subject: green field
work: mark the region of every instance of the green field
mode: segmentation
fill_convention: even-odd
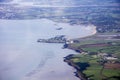
[[[80,39],[80,43],[76,43],[70,44],[70,47],[73,49],[84,50],[82,51],[88,53],[86,54],[74,54],[71,59],[75,64],[81,68],[80,70],[85,74],[88,79],[89,77],[89,80],[119,80],[120,78],[120,69],[119,67],[115,69],[113,68],[103,68],[105,67],[104,65],[105,63],[109,63],[111,61],[107,60],[108,61],[104,63],[104,60],[103,57],[98,56],[100,52],[101,53],[107,53],[109,56],[109,54],[113,56],[115,56],[119,59],[117,60],[120,64],[120,41],[118,40],[108,40],[96,38],[96,35],[91,37]],[[102,60],[103,62],[99,62]],[[97,39],[94,39],[95,38]]]
[[[81,40],[80,43],[74,43],[69,45],[74,48],[75,46],[76,49],[80,49],[81,51],[81,49],[86,52],[89,53],[104,53],[113,54],[117,56],[119,59],[120,57],[120,41],[118,40],[119,41],[105,40],[102,39],[101,41],[101,39],[97,40],[99,39],[95,40],[83,39],[85,40]],[[82,46],[92,45],[93,44],[99,44],[95,46],[84,47]],[[108,44],[108,46],[99,46],[100,43],[104,44]],[[94,39],[94,36],[93,37]]]
[[[114,77],[116,76],[117,77],[120,77],[120,69],[103,69],[103,72],[102,69],[104,67],[97,62],[101,59],[98,57],[96,59],[96,57],[89,55],[85,55],[78,54],[74,55],[71,59],[73,62],[81,68],[84,70],[81,70],[86,76],[88,78],[91,80],[117,80],[119,79]],[[88,63],[89,65],[90,66],[85,66],[84,67],[84,63]],[[79,65],[79,64],[83,64],[83,65]]]

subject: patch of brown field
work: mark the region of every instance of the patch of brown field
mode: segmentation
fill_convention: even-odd
[[[97,44],[88,44],[80,46],[85,48],[86,47],[101,47],[110,46],[110,44],[104,43],[99,43]]]
[[[105,69],[120,69],[120,63],[105,63],[104,66]]]

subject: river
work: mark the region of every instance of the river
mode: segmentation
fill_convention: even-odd
[[[91,35],[95,33],[95,26],[89,25],[91,26],[75,25],[73,26],[66,23],[60,23],[54,22],[50,20],[45,19],[42,19],[38,20],[0,20],[0,80],[79,80],[78,78],[74,76],[75,69],[74,69],[68,65],[64,62],[63,61],[63,57],[64,57],[70,54],[77,54],[74,51],[66,49],[62,49],[63,44],[55,44],[41,43],[37,43],[37,39],[42,38],[49,38],[54,37],[57,35],[65,35],[69,38],[77,38]],[[60,27],[62,27],[62,29],[61,30],[57,30],[55,29]]]

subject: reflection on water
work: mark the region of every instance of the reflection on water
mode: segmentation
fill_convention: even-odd
[[[87,26],[89,27],[76,26],[72,26],[68,24],[58,23],[53,22],[49,20],[44,19],[40,20],[17,20],[19,21],[11,20],[0,20],[0,66],[0,80],[48,80],[49,77],[49,80],[79,80],[79,79],[73,76],[74,69],[69,66],[65,63],[63,61],[63,57],[67,55],[76,52],[69,50],[65,49],[61,49],[62,45],[63,44],[50,44],[36,43],[37,39],[42,38],[48,38],[53,37],[57,35],[67,35],[68,38],[74,38],[86,36],[92,34],[93,34],[93,30],[95,30],[94,25],[93,27]],[[61,30],[57,30],[55,29],[59,27],[60,27],[64,28]]]

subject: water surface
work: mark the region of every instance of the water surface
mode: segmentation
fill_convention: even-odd
[[[39,43],[35,42],[40,38],[49,38],[53,37],[57,35],[66,35],[69,39],[76,38],[91,35],[95,33],[95,27],[90,25],[91,26],[85,26],[77,25],[73,26],[66,23],[57,23],[46,19],[43,19],[39,20],[0,20],[0,80],[80,80],[76,77],[75,77],[73,72],[75,71],[75,70],[63,62],[63,57],[67,56],[69,54],[75,54],[75,52],[71,50],[66,49],[62,49],[63,44],[55,44]],[[62,27],[62,30],[56,30],[56,28],[60,28],[58,27]]]

